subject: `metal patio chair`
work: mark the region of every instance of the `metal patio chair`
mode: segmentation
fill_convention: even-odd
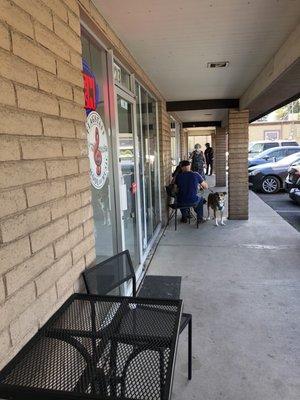
[[[168,201],[168,207],[172,210],[171,215],[168,215],[168,219],[167,224],[168,226],[173,217],[174,217],[175,232],[176,230],[177,232],[177,223],[178,209],[185,208],[189,209],[188,218],[189,225],[193,216],[192,209],[193,209],[193,205],[189,204],[181,204],[177,203],[176,195],[173,194],[170,189],[170,186],[165,186],[166,192],[169,198],[174,198],[174,203],[172,203]],[[198,219],[196,223],[197,229],[199,228],[199,223]]]
[[[126,250],[94,266],[87,269],[82,273],[86,288],[88,294],[108,295],[123,295],[125,287],[121,287],[129,281],[132,281],[132,296],[136,298],[136,278],[132,262],[129,251]],[[180,335],[187,325],[188,327],[188,379],[192,380],[192,314],[182,313],[180,324]],[[151,299],[151,294],[146,296]],[[118,294],[115,290],[119,290]],[[123,293],[119,292],[123,290]]]

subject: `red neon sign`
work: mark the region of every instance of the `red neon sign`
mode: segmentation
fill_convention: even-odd
[[[90,75],[83,73],[84,85],[85,106],[85,109],[94,110],[96,110],[96,87],[95,78]]]

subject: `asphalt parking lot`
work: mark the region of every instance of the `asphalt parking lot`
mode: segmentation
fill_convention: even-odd
[[[286,192],[280,192],[272,195],[268,194],[257,193],[260,198],[273,209],[283,218],[291,225],[300,232],[300,207],[291,200]]]

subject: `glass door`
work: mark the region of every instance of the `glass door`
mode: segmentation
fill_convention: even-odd
[[[120,89],[116,88],[117,120],[117,139],[119,163],[120,191],[121,224],[122,240],[122,246],[123,250],[128,249],[132,259],[136,271],[140,262],[138,238],[138,218],[137,207],[138,203],[137,196],[137,188],[136,159],[135,155],[136,151],[135,138],[134,100]]]

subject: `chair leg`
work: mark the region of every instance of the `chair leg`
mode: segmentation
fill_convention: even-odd
[[[191,317],[188,324],[188,380],[191,380],[192,378],[192,317]]]
[[[175,231],[177,231],[177,210],[179,209],[175,208]]]

